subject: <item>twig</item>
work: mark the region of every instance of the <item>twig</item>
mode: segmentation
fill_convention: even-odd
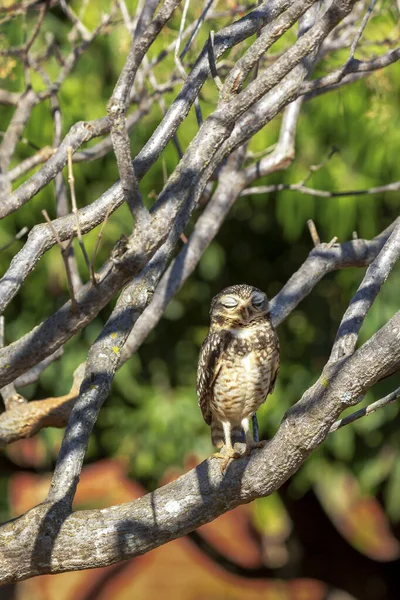
[[[341,419],[336,421],[331,427],[329,431],[331,433],[346,425],[351,423],[363,417],[373,413],[378,409],[386,406],[394,402],[400,398],[400,387],[394,391],[389,394],[383,398],[380,399],[370,405],[351,414]]]
[[[64,13],[70,20],[74,24],[76,28],[79,32],[83,40],[87,41],[91,38],[91,34],[89,31],[80,20],[73,10],[65,0],[59,0],[59,3]]]
[[[92,280],[93,285],[96,285],[96,278],[88,255],[85,247],[81,230],[78,211],[76,201],[75,191],[73,170],[72,161],[72,149],[70,146],[67,148],[68,162],[68,181],[70,189],[72,208],[72,212],[75,218],[76,227],[77,235],[80,247],[86,264],[89,271],[91,282]]]
[[[350,55],[348,61],[351,62],[354,58],[355,51],[359,41],[366,26],[377,0],[372,0],[366,13],[364,16],[359,29],[351,45],[350,50]]]
[[[330,240],[331,241],[327,243],[327,248],[329,249],[333,247],[337,242],[339,237],[335,236]]]
[[[286,11],[269,24],[265,26],[261,34],[236,63],[234,67],[226,78],[221,96],[223,102],[229,102],[233,94],[237,94],[241,89],[246,78],[254,66],[257,62],[283,33],[293,26],[296,21],[315,3],[314,0],[300,0],[292,3]],[[279,59],[275,64],[279,64]],[[264,74],[268,72],[268,68]]]
[[[12,169],[10,169],[9,174],[10,181],[14,181],[25,174],[28,171],[40,164],[45,162],[55,153],[55,149],[49,146],[45,146],[35,154],[22,161]]]
[[[2,251],[6,249],[10,246],[16,241],[22,238],[29,230],[29,228],[25,226],[7,243],[1,247],[0,246],[0,251]]]
[[[26,403],[26,399],[22,396],[18,394],[15,388],[14,381],[5,386],[0,389],[0,394],[3,400],[6,411],[10,411],[18,405]],[[4,347],[4,336],[5,318],[1,314],[0,319],[0,349]]]
[[[320,238],[313,220],[309,219],[307,222],[307,226],[308,226],[311,237],[315,247],[319,246],[321,242],[320,243]]]
[[[179,55],[179,50],[183,31],[188,9],[189,8],[190,0],[186,0],[183,11],[178,36],[176,42],[174,56],[174,60],[179,72],[185,81],[188,77],[182,61],[182,56]],[[203,122],[203,119],[200,104],[197,96],[194,100],[195,114],[199,128]]]
[[[64,264],[66,273],[67,280],[67,284],[71,300],[71,305],[73,313],[78,311],[78,306],[75,298],[73,285],[69,266],[68,259],[68,251],[73,239],[73,236],[71,236],[70,241],[64,246],[59,236],[57,231],[49,217],[46,210],[42,210],[42,213],[50,227],[60,249]]]
[[[186,19],[187,14],[190,3],[190,0],[185,0],[184,8],[183,8],[178,35],[176,40],[175,47],[174,58],[177,65],[178,69],[182,69],[182,65],[181,58],[183,57],[179,57],[179,51],[180,47]],[[186,73],[183,69],[183,74],[186,79]]]
[[[64,353],[64,348],[60,347],[58,350],[27,371],[17,378],[14,382],[15,387],[18,388],[37,382],[44,370],[51,364],[55,361],[60,359]]]
[[[388,192],[398,192],[400,189],[400,180],[386,185],[358,190],[346,190],[335,192],[307,187],[300,184],[274,184],[267,186],[258,186],[244,189],[241,193],[242,196],[257,194],[262,194],[285,191],[292,191],[323,198],[332,198],[346,196],[357,196],[371,194],[378,194]]]
[[[97,282],[97,276],[95,272],[95,262],[97,255],[98,249],[99,249],[103,234],[103,231],[108,221],[108,219],[111,213],[112,208],[111,204],[107,210],[106,214],[100,229],[96,242],[91,262],[91,273],[93,273],[93,277],[95,278],[96,284]]]
[[[55,175],[54,183],[56,206],[56,214],[58,218],[69,214],[69,206],[66,185],[63,174],[61,171]],[[51,95],[50,102],[53,125],[53,146],[55,150],[60,147],[62,136],[62,117],[60,103],[56,93]],[[79,291],[83,284],[80,276],[73,246],[71,243],[68,252],[68,261],[71,277],[71,281],[75,292]],[[74,214],[74,218],[79,221],[79,215]],[[67,161],[69,155],[67,147]],[[83,2],[82,7],[85,7]]]
[[[304,179],[300,181],[298,185],[303,186],[307,183],[314,173],[326,166],[326,165],[329,161],[334,155],[335,154],[339,152],[339,148],[337,146],[333,146],[329,152],[326,158],[320,163],[316,165],[310,165],[308,168],[308,172]]]
[[[182,60],[190,48],[198,33],[202,24],[205,19],[209,9],[211,6],[214,0],[208,0],[207,4],[195,24],[195,28],[191,35],[182,52],[180,55],[180,59]]]
[[[125,0],[117,0],[125,25],[125,26],[131,37],[133,36],[133,33],[134,29],[132,21],[130,17],[128,9],[126,5]]]
[[[304,82],[299,91],[300,94],[306,94],[309,98],[316,94],[324,91],[324,87],[330,90],[336,89],[338,83],[343,84],[357,80],[357,76],[361,76],[361,74],[368,74],[376,70],[381,69],[399,60],[400,56],[400,48],[397,48],[368,61],[358,61],[354,60],[346,62],[345,65],[326,75],[319,78]],[[350,74],[354,74],[356,77],[352,78]]]
[[[213,78],[215,84],[218,90],[221,91],[223,87],[223,83],[218,75],[215,58],[214,43],[214,32],[212,29],[209,34],[208,45],[208,55],[211,74]]]
[[[152,69],[148,67],[148,77],[150,82],[152,86],[155,91],[160,87]],[[180,161],[183,155],[179,140],[176,132],[173,136],[172,140],[174,144]],[[165,116],[167,109],[165,101],[162,95],[160,93],[157,100],[162,112],[163,116]],[[149,66],[149,62],[146,55],[143,60],[143,65],[144,63],[145,68]]]

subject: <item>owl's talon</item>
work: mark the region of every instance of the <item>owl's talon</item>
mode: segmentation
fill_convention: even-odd
[[[247,444],[246,446],[245,455],[249,457],[253,449],[261,448],[265,447],[265,446],[267,442],[264,439],[263,441],[257,442],[253,441],[253,442]]]
[[[231,462],[231,461],[239,458],[243,455],[233,449],[232,450],[226,453],[224,453],[218,452],[211,455],[211,458],[215,458],[223,460],[222,461],[220,468],[221,469],[221,473],[224,473]]]

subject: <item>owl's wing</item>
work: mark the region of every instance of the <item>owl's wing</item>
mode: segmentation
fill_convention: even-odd
[[[276,336],[276,347],[275,360],[272,369],[271,377],[268,394],[267,395],[271,394],[274,390],[277,377],[279,371],[280,363],[280,351],[278,338]]]
[[[216,378],[221,367],[221,358],[227,345],[227,336],[221,334],[221,332],[209,332],[201,347],[199,358],[197,373],[197,388],[198,404],[201,410],[204,419],[207,424],[211,426],[211,411],[210,404],[213,392],[213,386]]]

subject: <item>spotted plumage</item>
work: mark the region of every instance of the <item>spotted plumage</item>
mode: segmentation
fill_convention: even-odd
[[[257,288],[243,284],[228,287],[213,298],[210,311],[211,322],[209,332],[201,348],[197,376],[197,390],[199,405],[205,421],[211,428],[212,442],[217,447],[225,446],[225,453],[214,456],[224,457],[223,470],[230,459],[239,457],[231,445],[245,436],[247,453],[261,444],[255,443],[250,430],[249,422],[252,416],[273,390],[279,367],[279,342],[270,318],[269,305],[266,295]]]

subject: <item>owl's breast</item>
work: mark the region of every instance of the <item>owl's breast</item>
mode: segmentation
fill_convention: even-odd
[[[234,423],[238,423],[244,418],[248,417],[255,412],[264,401],[270,389],[272,378],[276,371],[279,359],[278,343],[274,343],[276,334],[271,330],[271,340],[269,335],[248,335],[242,334],[233,339],[226,352],[214,384],[213,400],[211,406],[221,419],[227,419]]]

